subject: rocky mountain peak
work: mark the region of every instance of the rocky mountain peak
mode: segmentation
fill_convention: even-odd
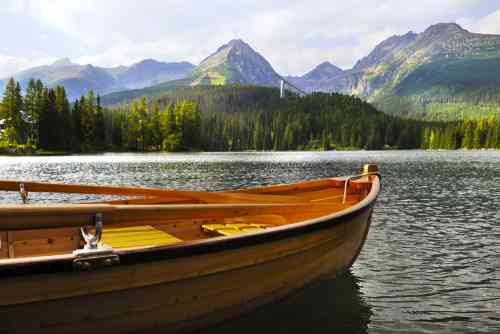
[[[423,32],[419,34],[416,42],[413,48],[415,52],[419,50],[421,54],[433,55],[444,54],[453,54],[462,55],[472,48],[470,40],[474,35],[461,27],[461,26],[455,23],[441,23],[430,26]]]
[[[160,64],[160,62],[154,59],[150,58],[146,59],[145,59],[139,62],[134,64],[133,66],[144,65],[155,65]]]
[[[317,69],[326,70],[330,69],[334,69],[338,68],[338,67],[334,65],[330,62],[328,61],[326,61],[321,63],[315,68]]]
[[[234,55],[235,54],[240,56],[245,55],[257,55],[258,53],[248,44],[242,40],[240,39],[234,39],[227,43],[225,47],[229,49],[228,56]]]
[[[304,75],[302,78],[308,80],[322,80],[331,78],[344,72],[341,68],[340,68],[327,61],[325,61],[317,66],[312,70]]]
[[[353,69],[357,71],[362,70],[379,63],[383,61],[387,58],[393,56],[406,47],[411,44],[416,40],[418,35],[410,31],[403,35],[394,35],[383,41],[375,47],[371,53],[357,62]]]
[[[238,50],[239,49],[251,49],[251,47],[241,39],[233,39],[228,42],[222,45],[212,54],[202,61],[202,63],[207,59],[212,57],[217,54],[224,53],[224,54],[228,54],[230,50],[234,49]]]
[[[453,34],[469,33],[468,32],[468,31],[462,28],[459,24],[455,23],[438,23],[427,28],[423,33],[423,34],[432,35]]]
[[[237,38],[239,39],[233,39],[226,44],[227,46],[236,47],[249,47],[249,45],[243,41],[244,40]]]
[[[75,63],[71,62],[71,60],[69,58],[65,57],[63,58],[61,58],[52,63],[51,66],[58,67],[69,66],[76,65]]]
[[[274,70],[266,59],[245,42],[240,39],[234,39],[218,48],[216,52],[205,58],[195,70],[194,75],[197,79],[193,80],[195,84],[212,84],[235,83],[242,83],[269,86],[275,86],[279,84],[279,76]]]

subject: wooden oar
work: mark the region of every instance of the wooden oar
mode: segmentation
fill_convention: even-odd
[[[157,196],[155,197],[131,198],[117,200],[81,202],[77,204],[200,204],[204,203],[208,204],[241,203],[301,203],[308,202],[308,199],[300,196],[294,196],[266,195],[258,195],[241,193],[223,192],[215,192],[216,197],[211,195],[215,193],[200,193],[201,195],[199,199],[174,198]],[[210,195],[210,200],[211,201],[206,201]],[[204,195],[208,194],[209,196]]]
[[[291,196],[282,196],[250,194],[231,192],[202,192],[183,190],[160,189],[137,187],[126,187],[104,186],[73,184],[67,184],[40,182],[0,181],[0,190],[9,191],[19,191],[22,185],[25,192],[45,192],[62,193],[85,194],[128,196],[139,196],[189,200],[208,203],[295,203],[304,202],[303,198]]]
[[[107,204],[116,205],[135,204],[137,205],[148,204],[152,205],[157,204],[201,204],[205,203],[204,201],[191,199],[179,198],[152,197],[151,197],[135,197],[131,198],[121,199],[116,200],[102,201],[93,201],[79,202],[76,204]]]
[[[268,194],[275,193],[273,194],[286,193],[312,191],[324,189],[339,188],[343,188],[345,180],[341,178],[331,178],[329,179],[323,179],[306,181],[298,183],[288,184],[281,184],[258,187],[252,188],[248,188],[233,190],[233,192],[245,193],[260,194]]]

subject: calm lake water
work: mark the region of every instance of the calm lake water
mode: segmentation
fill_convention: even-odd
[[[382,189],[374,214],[372,227],[361,255],[351,270],[341,277],[322,280],[277,303],[263,307],[255,312],[207,330],[202,333],[253,333],[258,332],[305,333],[500,333],[500,151],[454,152],[392,151],[374,152],[355,152],[212,153],[190,154],[123,154],[53,157],[0,157],[0,179],[37,180],[215,190],[297,181],[356,173],[364,162],[378,163],[383,176]],[[70,200],[62,195],[31,194],[32,202]],[[0,192],[0,202],[19,202],[18,194]]]

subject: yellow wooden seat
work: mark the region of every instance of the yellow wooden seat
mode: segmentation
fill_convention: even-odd
[[[226,224],[203,224],[202,227],[203,231],[208,232],[215,232],[216,230],[226,228]]]
[[[265,215],[252,215],[227,218],[223,219],[223,223],[207,224],[202,225],[202,231],[213,234],[226,236],[244,233],[262,231],[268,228],[281,225],[288,223],[287,219],[280,215],[274,215],[269,214]]]
[[[143,226],[137,226],[121,228],[104,228],[102,235],[101,242],[114,248],[131,248],[135,247],[158,246],[182,242],[183,241],[161,230],[155,228],[149,225],[145,225]]]
[[[202,229],[206,232],[209,232],[220,235],[227,236],[245,233],[265,230],[267,228],[272,227],[272,225],[266,224],[250,224],[236,223],[234,224],[230,223],[228,224],[206,224],[202,225]]]

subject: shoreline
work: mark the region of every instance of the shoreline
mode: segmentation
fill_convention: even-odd
[[[0,157],[31,157],[70,156],[85,156],[113,154],[173,154],[206,153],[259,153],[282,152],[347,152],[376,151],[382,152],[391,151],[424,151],[433,152],[448,151],[446,152],[455,151],[469,151],[473,152],[480,151],[487,151],[498,152],[500,149],[495,149],[491,148],[485,149],[438,149],[427,149],[415,148],[413,149],[384,149],[376,150],[354,149],[319,150],[289,150],[285,151],[281,150],[252,150],[230,151],[205,151],[201,150],[197,151],[144,151],[140,152],[136,151],[107,151],[85,152],[36,152],[32,154],[20,153],[0,153]]]

